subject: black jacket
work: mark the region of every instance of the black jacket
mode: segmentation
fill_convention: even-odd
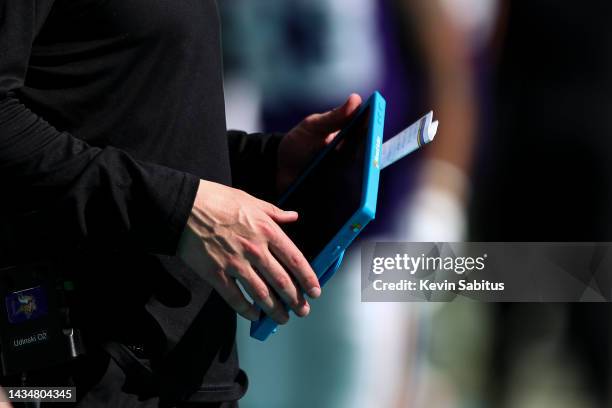
[[[261,196],[271,189],[279,138],[226,131],[218,14],[214,0],[0,0],[0,207],[2,211],[0,230],[2,263],[18,262],[49,256],[55,258],[61,268],[76,276],[80,299],[76,315],[89,342],[112,340],[146,344],[153,367],[164,385],[159,393],[186,398],[204,386],[195,396],[202,401],[233,400],[243,395],[247,378],[239,371],[234,344],[235,314],[203,279],[173,256],[193,202],[199,178],[230,185],[232,171],[236,186]]]

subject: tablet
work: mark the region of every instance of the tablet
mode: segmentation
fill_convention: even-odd
[[[378,192],[380,165],[384,124],[385,99],[376,91],[361,106],[351,121],[338,135],[312,162],[281,198],[278,203],[279,208],[298,211],[299,219],[294,223],[284,225],[283,229],[302,252],[319,278],[321,285],[325,284],[339,265],[343,252],[370,221],[374,219]],[[276,323],[262,312],[262,317],[251,325],[251,337],[264,341],[276,327]]]

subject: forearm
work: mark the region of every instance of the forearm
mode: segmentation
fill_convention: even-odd
[[[47,236],[41,241],[64,246],[90,241],[113,247],[128,245],[152,252],[173,253],[195,196],[198,180],[190,175],[150,163],[138,162],[123,151],[110,147],[94,147],[66,132],[61,132],[27,107],[20,99],[20,92],[25,85],[34,41],[44,23],[53,4],[53,0],[6,0],[0,3],[0,159],[0,184],[2,188],[1,217],[7,219],[5,223],[18,224],[12,229],[28,246],[31,242],[30,236]]]
[[[130,246],[153,252],[172,254],[197,190],[197,178],[165,167],[136,161],[123,151],[110,147],[103,148],[93,147],[67,133],[60,132],[29,110],[14,97],[8,96],[0,101],[0,179],[5,197],[2,204],[11,214],[22,219],[26,224],[24,233],[45,236],[44,241],[62,245],[77,245],[85,241],[92,241],[110,247]]]

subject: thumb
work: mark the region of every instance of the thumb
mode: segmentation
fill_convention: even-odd
[[[324,113],[312,115],[309,119],[310,124],[315,127],[318,132],[327,133],[331,133],[340,129],[345,125],[362,103],[362,98],[357,93],[352,93],[343,104],[331,110]]]
[[[264,212],[277,223],[281,224],[295,222],[298,218],[298,213],[295,211],[287,211],[283,210],[268,202],[259,199],[259,203]]]

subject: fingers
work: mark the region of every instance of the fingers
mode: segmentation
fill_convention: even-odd
[[[350,117],[360,106],[362,102],[362,99],[360,95],[355,93],[351,93],[343,105],[333,110],[332,110],[339,118],[343,118]]]
[[[274,261],[266,259],[269,257],[259,256],[258,259],[265,259],[266,264],[258,267],[261,271],[270,271],[270,267],[277,271],[275,257],[283,263],[297,280],[302,289],[312,298],[320,296],[321,291],[318,279],[315,274],[310,265],[301,252],[284,232],[280,228],[277,224],[272,224],[265,227],[264,234],[269,238],[269,248],[272,252]],[[298,216],[297,212],[291,211],[284,211],[273,205],[264,201],[259,200],[263,210],[277,223],[293,222],[297,220]],[[290,292],[283,288],[282,293],[286,296],[281,295],[285,300],[290,299],[295,306],[296,297]],[[270,282],[277,291],[279,290],[278,286],[282,283],[284,287],[290,287],[284,278],[278,278],[283,282],[277,282],[277,286]],[[298,316],[301,312],[295,310]],[[285,270],[279,265],[281,269]]]
[[[226,275],[223,271],[218,271],[216,278],[211,280],[211,283],[220,296],[227,302],[229,306],[239,314],[248,320],[255,321],[259,319],[259,311],[253,304],[248,301],[236,283],[231,277]]]
[[[327,135],[324,141],[324,144],[327,145],[331,143],[340,132],[341,131],[337,130]]]
[[[283,231],[277,225],[275,231],[271,234],[269,242],[269,248],[272,253],[291,273],[297,280],[303,290],[312,298],[316,298],[320,296],[321,290],[318,279],[310,265],[301,252]]]
[[[334,109],[324,113],[310,115],[306,120],[307,124],[316,131],[326,135],[336,131],[345,126],[355,111],[358,109],[362,102],[361,98],[358,94],[352,93],[342,105]]]
[[[257,200],[260,207],[270,218],[277,223],[283,224],[286,223],[295,222],[298,218],[298,213],[294,211],[287,211],[283,210],[268,202],[261,200]]]
[[[271,291],[266,284],[253,268],[247,264],[239,270],[235,269],[227,272],[238,279],[246,291],[254,301],[261,307],[264,312],[279,324],[284,324],[289,320],[289,316],[284,306]]]
[[[304,317],[310,312],[310,306],[304,298],[298,283],[294,281],[284,268],[266,248],[257,256],[250,260],[268,283],[284,301],[286,305],[294,311],[299,317]]]

